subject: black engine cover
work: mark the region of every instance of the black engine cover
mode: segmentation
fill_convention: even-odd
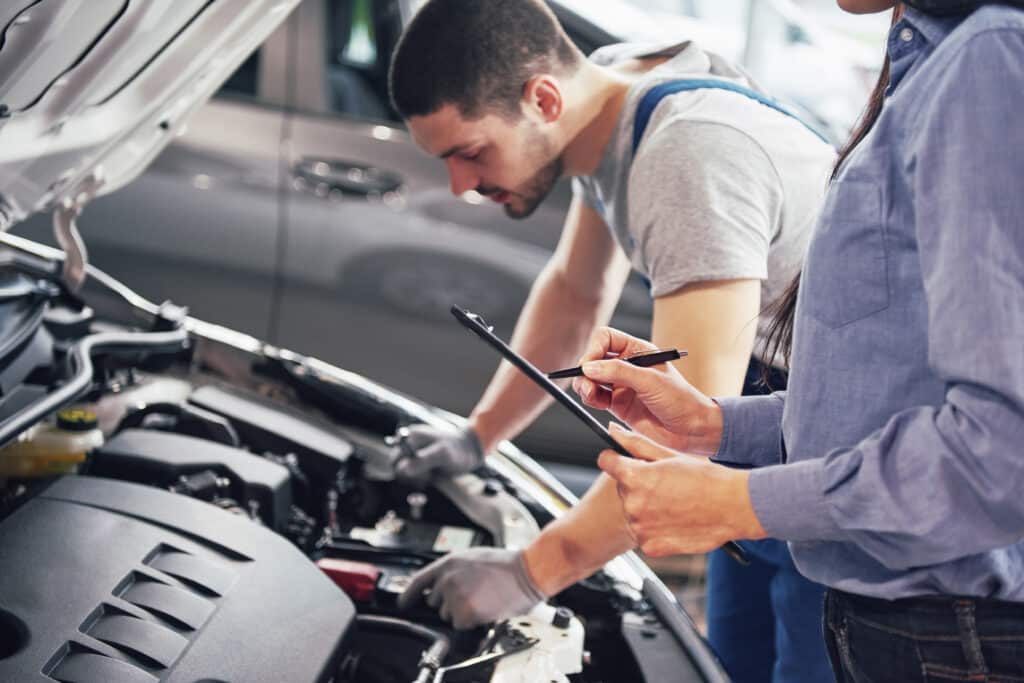
[[[0,523],[0,642],[0,681],[62,681],[70,683],[200,683],[309,683],[329,680],[342,654],[342,644],[356,613],[350,601],[302,553],[283,538],[246,519],[198,501],[140,485],[86,477],[69,477],[60,480]]]

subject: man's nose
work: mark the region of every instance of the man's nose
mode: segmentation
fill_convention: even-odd
[[[468,164],[453,158],[448,158],[446,163],[450,181],[451,190],[454,195],[460,196],[466,192],[476,189],[479,185],[479,178],[472,170]]]

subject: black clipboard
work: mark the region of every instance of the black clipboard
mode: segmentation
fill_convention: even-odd
[[[574,399],[532,364],[509,347],[480,316],[453,305],[450,310],[454,317],[465,327],[471,331],[496,350],[506,359],[566,408],[600,438],[609,448],[626,457],[634,457],[620,444],[615,440],[607,429]],[[749,566],[749,560],[743,550],[734,542],[730,541],[723,545],[723,549],[740,564]]]

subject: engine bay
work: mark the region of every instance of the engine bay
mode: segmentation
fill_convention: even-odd
[[[395,602],[413,573],[446,553],[477,546],[523,548],[554,515],[536,493],[544,484],[496,461],[476,472],[414,488],[392,480],[391,465],[403,448],[403,427],[428,418],[442,425],[447,418],[323,365],[271,347],[241,343],[222,328],[189,326],[180,308],[161,306],[144,332],[111,323],[66,293],[8,272],[7,286],[38,287],[30,298],[0,297],[0,306],[19,306],[29,330],[0,350],[4,370],[0,374],[0,643],[0,680],[81,683],[112,681],[254,682],[265,681],[397,682],[714,681],[717,669],[685,614],[650,576],[628,581],[605,569],[520,617],[474,630],[455,631],[427,606],[399,612]],[[81,456],[54,460],[53,446],[66,436]]]

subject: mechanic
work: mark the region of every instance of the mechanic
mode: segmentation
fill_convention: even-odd
[[[762,305],[777,299],[798,270],[834,158],[833,149],[798,120],[763,98],[740,70],[691,42],[662,45],[614,45],[597,51],[588,61],[572,43],[545,4],[534,0],[428,0],[413,19],[395,50],[390,77],[392,100],[419,146],[446,163],[454,195],[476,191],[503,205],[510,218],[529,217],[563,176],[574,176],[574,196],[558,247],[532,289],[512,337],[512,346],[539,368],[562,368],[579,358],[593,329],[608,322],[632,267],[649,280],[654,304],[652,337],[659,346],[686,349],[691,360],[680,366],[692,384],[713,395],[737,395],[761,373],[751,355],[766,329],[756,322]],[[612,531],[626,529],[614,482],[603,475],[574,510],[547,529],[524,553],[480,549],[452,555],[423,571],[403,598],[407,605],[425,588],[432,588],[428,602],[463,628],[523,613],[538,601],[583,578],[635,544],[631,537]],[[742,567],[726,555],[714,552],[709,561],[709,639],[736,681],[776,681],[818,681],[830,673],[819,626],[823,589],[797,573],[784,543],[768,540],[747,546],[754,566]],[[398,475],[409,480],[474,470],[495,445],[518,434],[549,405],[545,394],[510,366],[502,364],[472,413],[466,430],[456,435],[415,426],[408,441],[417,454],[397,464]],[[647,100],[662,85],[695,80],[727,85],[747,92],[702,87]],[[651,117],[640,132],[634,127],[644,108]]]
[[[895,11],[886,67],[864,124],[832,184],[800,279],[777,318],[783,354],[793,349],[788,392],[762,397],[707,399],[670,368],[641,369],[608,357],[608,352],[638,353],[652,346],[607,329],[596,334],[576,388],[590,405],[611,408],[640,434],[617,430],[617,439],[641,461],[603,452],[600,465],[619,482],[624,508],[642,547],[655,553],[698,552],[730,539],[772,536],[789,540],[799,571],[829,587],[825,611],[829,652],[839,681],[1024,681],[1024,508],[1021,439],[1024,429],[1024,233],[1021,229],[1024,128],[1018,122],[1024,103],[1024,3],[909,0]],[[657,445],[643,434],[687,451],[748,463],[754,470],[731,469]],[[877,11],[894,6],[892,0],[842,0],[847,9]],[[598,384],[614,386],[614,406]]]

